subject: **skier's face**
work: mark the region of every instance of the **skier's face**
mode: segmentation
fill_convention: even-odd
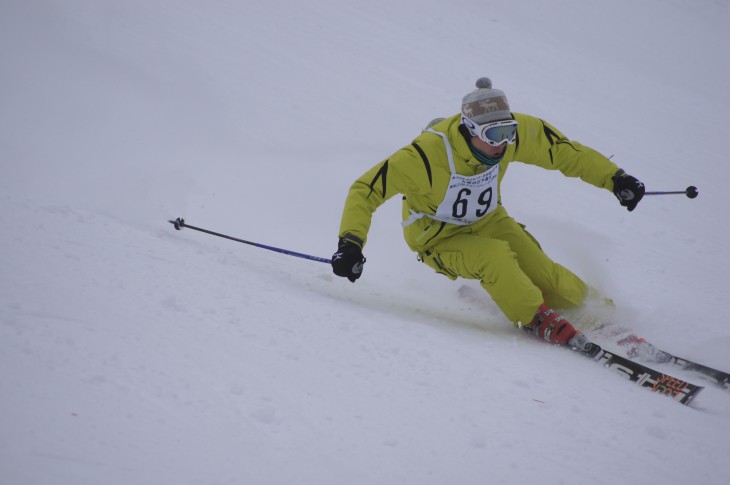
[[[474,147],[482,153],[491,158],[497,158],[503,154],[508,144],[503,144],[498,146],[494,146],[483,141],[477,136],[471,136],[471,142]]]

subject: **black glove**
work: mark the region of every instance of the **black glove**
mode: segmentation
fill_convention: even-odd
[[[627,207],[628,211],[633,211],[639,202],[643,198],[645,191],[644,184],[634,177],[627,174],[622,170],[619,170],[612,178],[614,185],[613,193],[618,199],[621,205],[622,206]]]
[[[363,255],[361,249],[357,244],[342,238],[339,238],[338,249],[333,255],[331,264],[334,272],[337,276],[346,277],[353,283],[361,276],[363,270],[363,266],[366,260]]]

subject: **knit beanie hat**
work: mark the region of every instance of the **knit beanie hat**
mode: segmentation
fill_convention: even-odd
[[[476,85],[477,89],[469,93],[463,98],[461,111],[463,116],[478,124],[483,124],[496,121],[511,119],[511,114],[508,102],[504,92],[497,89],[492,89],[492,84],[490,79],[486,77],[482,77],[477,80]]]

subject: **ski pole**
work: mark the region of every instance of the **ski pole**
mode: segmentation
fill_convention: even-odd
[[[193,226],[188,224],[182,218],[178,218],[175,220],[170,220],[167,222],[172,223],[176,230],[180,230],[183,228],[187,228],[242,243],[284,254],[329,264],[332,263],[330,259],[323,258],[306,254],[266,245],[241,239]]]
[[[682,194],[686,195],[690,199],[696,198],[698,195],[698,189],[694,186],[689,186],[683,191],[661,191],[645,192],[644,196],[645,195],[663,195],[678,194]]]

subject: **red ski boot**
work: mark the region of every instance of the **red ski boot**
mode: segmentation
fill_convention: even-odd
[[[555,311],[543,303],[538,309],[531,323],[527,326],[527,330],[531,331],[537,335],[552,343],[567,345],[577,332],[573,325]]]
[[[549,342],[562,345],[566,345],[574,350],[578,351],[587,356],[593,358],[602,350],[600,346],[592,343],[584,333],[574,328],[566,319],[561,316],[554,310],[542,304],[539,308],[530,324],[524,327],[526,330],[535,334]]]

